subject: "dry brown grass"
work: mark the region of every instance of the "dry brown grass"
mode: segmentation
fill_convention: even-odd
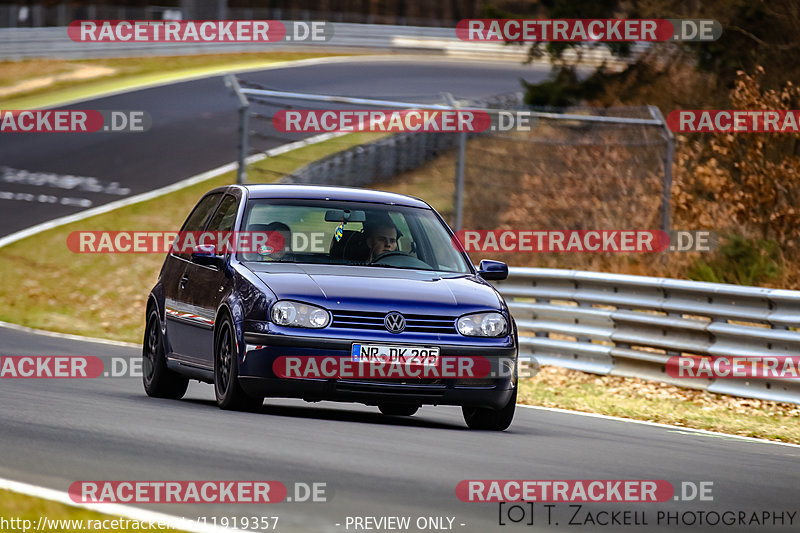
[[[69,72],[74,68],[73,63],[64,60],[48,59],[33,59],[22,61],[0,61],[0,87],[11,85],[28,79],[59,74]]]

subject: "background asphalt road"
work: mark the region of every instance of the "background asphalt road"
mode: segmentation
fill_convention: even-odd
[[[212,387],[194,382],[182,402],[146,398],[139,377],[90,379],[3,379],[0,383],[0,476],[64,491],[76,480],[278,480],[291,489],[295,482],[326,482],[331,499],[328,503],[284,503],[269,505],[155,505],[148,508],[180,516],[279,516],[279,532],[345,532],[346,516],[454,516],[454,530],[463,532],[510,531],[687,531],[686,527],[657,525],[657,511],[798,511],[800,447],[751,442],[672,429],[520,407],[512,428],[505,433],[477,432],[466,430],[459,408],[426,406],[413,418],[384,417],[374,408],[356,405],[267,399],[261,413],[222,412],[214,404]],[[559,503],[553,510],[552,525],[547,525],[545,509],[534,506],[535,524],[498,526],[498,503],[462,503],[455,497],[455,486],[463,479],[664,479],[679,487],[680,481],[713,481],[713,502],[671,502],[663,504],[586,504],[576,520],[584,521],[587,512],[637,510],[647,525],[625,527],[568,526],[574,509]],[[138,359],[137,349],[57,339],[0,328],[4,355],[94,355],[102,357],[108,370],[112,357]],[[799,515],[792,526],[779,527],[694,527],[688,531],[797,531]]]
[[[124,93],[63,107],[72,109],[145,110],[152,116],[152,129],[143,133],[4,133],[0,139],[0,237],[45,221],[92,207],[158,188],[236,160],[238,140],[238,113],[235,97],[225,88],[221,75],[209,78]],[[450,92],[459,98],[472,99],[521,90],[520,78],[535,82],[543,80],[549,71],[541,65],[525,66],[509,62],[472,62],[441,59],[368,59],[355,57],[351,61],[283,68],[241,74],[242,78],[277,90],[431,103],[442,103],[441,92]],[[279,134],[266,139],[254,138],[252,142],[262,151],[304,137],[296,134]],[[84,181],[67,189],[69,182],[64,176],[95,178],[95,182]]]

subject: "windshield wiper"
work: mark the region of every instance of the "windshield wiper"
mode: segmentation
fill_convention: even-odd
[[[411,267],[392,265],[387,264],[373,263],[375,264],[358,265],[361,266],[376,267],[397,269],[410,270],[435,271],[436,270],[431,268]]]

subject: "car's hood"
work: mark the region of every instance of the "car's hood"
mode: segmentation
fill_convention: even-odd
[[[465,313],[472,309],[501,308],[501,300],[492,288],[474,275],[458,275],[416,270],[352,266],[275,263],[266,264],[250,263],[248,267],[274,292],[278,299],[289,299],[316,303],[330,309],[351,309],[355,306],[381,311],[395,310],[399,311],[420,312],[424,308],[429,311]]]

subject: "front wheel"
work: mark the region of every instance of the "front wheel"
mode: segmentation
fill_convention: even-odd
[[[236,341],[233,326],[230,318],[226,316],[222,321],[215,337],[214,366],[214,384],[216,400],[219,407],[226,410],[256,411],[263,405],[263,398],[255,398],[247,395],[241,387],[238,380],[238,358]]]
[[[517,389],[515,388],[512,396],[509,401],[505,406],[498,410],[488,408],[472,407],[463,406],[462,410],[465,422],[470,429],[479,430],[503,431],[510,426],[514,416],[517,396]]]
[[[188,387],[189,379],[169,369],[166,364],[165,350],[158,311],[153,307],[149,311],[147,316],[143,346],[143,382],[145,390],[148,396],[162,398],[179,399],[183,397]]]

